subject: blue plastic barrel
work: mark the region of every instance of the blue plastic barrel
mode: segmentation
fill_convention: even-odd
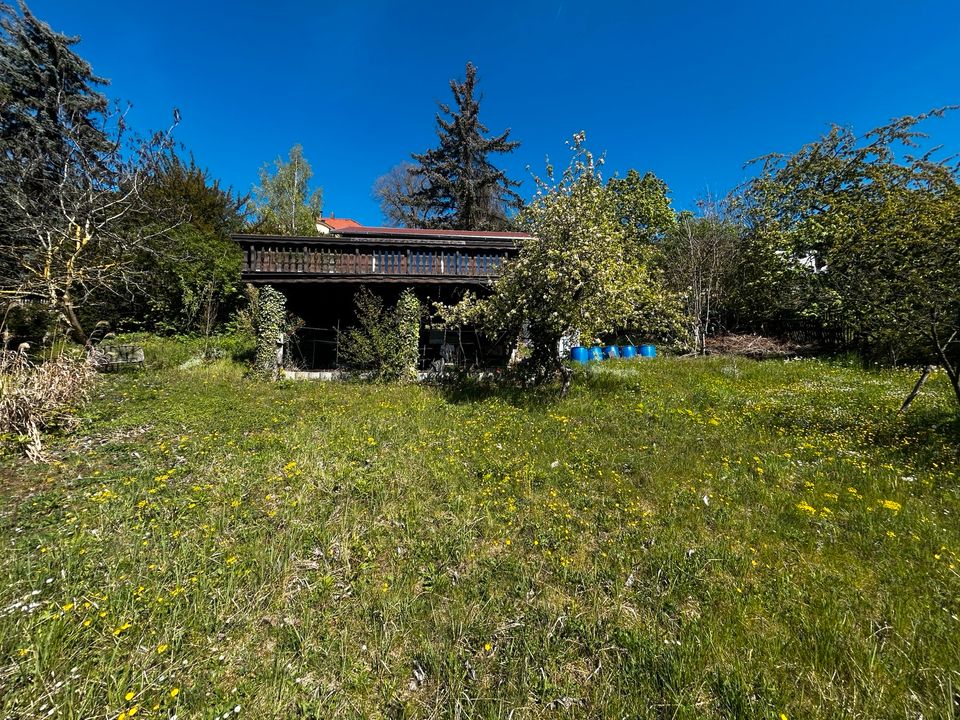
[[[637,350],[635,346],[631,345],[627,345],[622,347],[621,352],[621,357],[628,359],[635,358],[637,354]]]
[[[603,359],[603,354],[601,346],[593,346],[589,348],[589,360],[594,361],[599,361]]]
[[[652,358],[656,357],[656,347],[651,344],[645,344],[640,346],[640,353],[641,357]]]
[[[588,352],[587,347],[578,346],[571,348],[571,360],[576,363],[585,364],[588,362]]]
[[[611,345],[603,347],[603,355],[605,359],[615,359],[620,357],[618,347],[615,345]]]

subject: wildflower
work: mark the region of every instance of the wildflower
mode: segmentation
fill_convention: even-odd
[[[170,690],[170,696],[171,698],[175,698],[179,695],[180,691],[179,687],[175,687]]]
[[[160,654],[164,653],[168,648],[168,644],[160,644],[157,649],[157,653]]]
[[[800,510],[810,513],[812,515],[816,514],[816,509],[805,501],[801,501],[800,503],[797,503],[796,507]]]
[[[899,512],[902,507],[900,503],[891,500],[883,499],[880,504],[885,508],[894,512]]]
[[[489,642],[484,644],[484,651],[488,653],[492,651],[492,646]]]
[[[114,636],[118,636],[126,630],[130,628],[131,626],[130,622],[126,622],[114,629],[113,634]]]
[[[129,701],[132,700],[135,695],[135,691],[128,691],[124,696],[125,701]]]

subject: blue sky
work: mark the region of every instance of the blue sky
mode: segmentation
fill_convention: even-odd
[[[32,0],[31,10],[59,31],[83,38],[76,50],[110,81],[109,96],[134,103],[129,122],[141,132],[167,126],[174,106],[183,114],[176,136],[216,176],[239,191],[249,192],[261,166],[300,142],[324,192],[324,211],[374,225],[382,220],[370,186],[390,167],[434,145],[436,101],[450,101],[449,79],[462,77],[467,60],[479,67],[482,119],[493,133],[509,127],[521,148],[496,161],[531,193],[528,168],[541,172],[546,155],[558,166],[566,163],[565,141],[577,130],[586,130],[590,148],[606,152],[605,174],[652,170],[669,184],[676,208],[690,208],[706,190],[721,195],[745,179],[744,162],[769,151],[793,151],[837,123],[865,131],[893,117],[960,102],[960,3],[952,2],[682,2],[400,2],[357,0],[350,2],[169,0],[165,3]],[[927,123],[926,130],[950,152],[960,152],[960,114]]]

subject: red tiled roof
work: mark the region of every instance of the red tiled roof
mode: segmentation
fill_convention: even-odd
[[[320,218],[320,222],[328,226],[332,230],[339,230],[351,228],[361,227],[360,224],[353,220],[348,218]]]

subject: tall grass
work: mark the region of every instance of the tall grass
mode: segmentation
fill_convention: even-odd
[[[914,376],[821,363],[662,359],[645,363],[611,363],[579,372],[567,399],[482,386],[452,390],[418,387],[253,382],[230,362],[109,378],[89,406],[86,432],[52,447],[50,464],[34,467],[8,461],[0,526],[0,717],[121,717],[394,717],[881,718],[950,717],[958,711],[960,632],[958,421],[946,383],[936,376],[906,418],[894,415]]]
[[[85,358],[61,352],[45,361],[33,362],[25,350],[0,350],[0,443],[21,447],[32,462],[43,460],[43,432],[52,428],[67,429],[76,425],[75,410],[86,398],[94,382],[95,372],[90,362]]]

